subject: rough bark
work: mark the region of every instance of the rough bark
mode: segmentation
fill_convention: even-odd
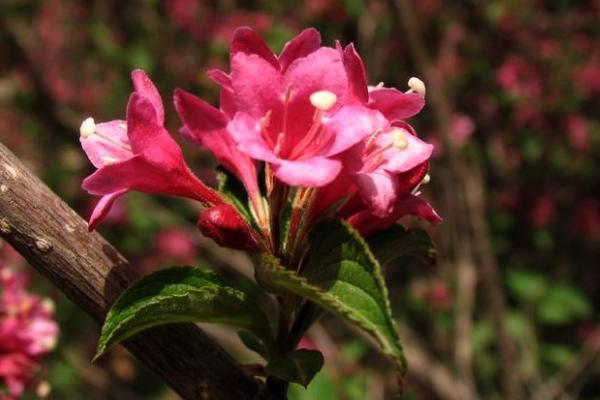
[[[97,321],[101,323],[112,303],[125,288],[138,278],[136,271],[128,264],[127,260],[97,233],[88,231],[87,223],[35,176],[0,142],[0,235],[26,258],[28,262],[69,298]],[[149,330],[127,341],[125,345],[137,358],[166,382],[185,400],[208,399],[236,399],[269,398],[261,383],[246,375],[225,351],[193,324],[176,324]]]

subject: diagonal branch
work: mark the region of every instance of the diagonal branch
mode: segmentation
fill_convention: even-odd
[[[119,253],[97,233],[88,233],[87,223],[26,168],[7,148],[0,143],[0,235],[26,258],[28,262],[95,320],[101,322],[112,303],[122,291],[138,277],[135,271]],[[208,338],[199,328],[192,324],[178,324],[153,329],[128,341],[125,346],[149,368],[159,376],[186,400],[207,399],[268,399],[262,384],[245,374],[224,350]]]

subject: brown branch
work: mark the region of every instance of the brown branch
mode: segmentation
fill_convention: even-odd
[[[464,195],[464,204],[451,212],[450,219],[464,214],[468,216],[468,231],[463,233],[472,241],[472,257],[481,263],[481,275],[490,303],[490,309],[497,332],[496,337],[500,358],[503,397],[516,400],[522,395],[516,360],[516,352],[505,322],[506,308],[503,289],[499,279],[498,265],[489,238],[489,228],[487,223],[485,197],[480,167],[475,163],[470,163],[460,155],[456,145],[449,137],[452,115],[452,105],[442,78],[436,70],[435,65],[427,49],[418,21],[418,16],[413,8],[411,0],[388,0],[397,17],[398,22],[402,26],[407,43],[421,73],[423,74],[429,88],[428,95],[435,117],[436,128],[443,143],[450,173],[453,177],[453,190]],[[462,241],[463,238],[455,238]]]
[[[119,253],[97,233],[87,231],[87,224],[76,213],[29,171],[23,165],[6,147],[0,144],[0,235],[25,257],[29,263],[95,320],[101,322],[110,306],[120,293],[138,277],[137,273]],[[125,346],[151,370],[159,376],[186,400],[213,399],[268,398],[261,384],[245,374],[224,350],[208,338],[199,328],[192,324],[176,324],[152,329],[126,342]]]

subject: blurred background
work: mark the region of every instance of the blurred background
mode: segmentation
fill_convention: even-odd
[[[203,74],[207,68],[228,68],[228,43],[236,26],[253,26],[275,51],[306,26],[319,28],[326,44],[354,42],[367,67],[370,85],[381,81],[406,91],[408,78],[415,75],[426,81],[428,103],[424,111],[409,121],[421,136],[437,146],[425,195],[446,220],[438,229],[427,228],[437,246],[437,265],[416,262],[387,265],[385,272],[410,365],[406,399],[600,399],[600,325],[600,1],[534,0],[519,1],[269,0],[128,0],[1,0],[0,5],[0,140],[86,219],[96,201],[79,188],[82,179],[94,170],[78,144],[80,122],[91,114],[98,122],[122,117],[131,87],[129,73],[134,68],[145,68],[160,89],[168,110],[167,125],[174,134],[180,125],[170,101],[174,87],[182,87],[216,103],[219,89]],[[174,399],[178,398],[119,347],[98,363],[90,364],[100,328],[31,269],[20,268],[32,276],[30,290],[53,299],[61,331],[56,349],[42,362],[35,381],[46,382],[51,391],[30,390],[23,398],[80,399]],[[195,264],[212,265],[233,275],[250,271],[249,261],[243,254],[221,249],[195,229],[196,205],[184,201],[131,193],[118,202],[100,231],[141,270],[150,271],[170,265]],[[348,326],[327,316],[310,332],[303,345],[317,347],[326,355],[326,366],[307,390],[292,384],[290,399],[385,399],[393,397],[394,377],[390,364]],[[212,158],[182,142],[187,161],[205,182],[214,182]],[[212,328],[211,333],[244,362],[257,361],[230,332]]]

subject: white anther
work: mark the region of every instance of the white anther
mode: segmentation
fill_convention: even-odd
[[[408,139],[406,137],[402,129],[397,128],[392,131],[393,145],[395,147],[401,150],[402,150],[406,149],[409,145]]]
[[[425,96],[426,92],[426,87],[424,83],[421,79],[415,77],[411,77],[408,82],[408,86],[409,86],[411,90],[422,95],[423,96]]]
[[[423,178],[421,182],[421,184],[428,184],[431,180],[431,178],[429,174],[426,174]]]
[[[87,138],[95,133],[96,127],[95,122],[93,118],[89,117],[83,121],[80,127],[80,134],[84,139]]]
[[[319,110],[324,111],[328,111],[337,101],[337,96],[332,92],[323,90],[321,91],[316,91],[310,95],[310,102],[313,106]]]

